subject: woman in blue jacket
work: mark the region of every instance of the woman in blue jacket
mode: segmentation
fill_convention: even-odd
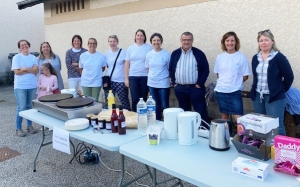
[[[253,102],[254,111],[257,113],[271,115],[269,116],[279,117],[279,135],[286,135],[285,128],[283,122],[285,106],[286,105],[285,92],[289,90],[293,82],[294,77],[292,69],[286,57],[282,53],[281,54],[276,46],[273,34],[270,30],[259,31],[257,39],[259,47],[259,53],[253,56],[252,61],[253,84],[250,92],[250,96]]]

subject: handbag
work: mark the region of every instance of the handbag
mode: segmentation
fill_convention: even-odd
[[[104,90],[110,90],[111,88],[111,77],[114,71],[116,64],[118,58],[122,49],[121,47],[119,51],[119,52],[115,60],[113,68],[111,73],[110,76],[106,76],[108,75],[102,77],[103,89]]]

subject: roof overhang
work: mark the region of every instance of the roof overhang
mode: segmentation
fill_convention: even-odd
[[[25,9],[25,8],[35,6],[35,5],[49,1],[52,1],[50,0],[25,0],[17,3],[19,11],[20,10]]]

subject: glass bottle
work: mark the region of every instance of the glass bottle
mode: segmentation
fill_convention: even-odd
[[[116,105],[114,104],[112,104],[112,108],[111,123],[111,127],[112,133],[118,133],[118,116],[116,112]]]
[[[119,135],[123,135],[126,134],[126,126],[125,117],[123,113],[123,108],[121,105],[119,108],[118,126],[118,131]]]

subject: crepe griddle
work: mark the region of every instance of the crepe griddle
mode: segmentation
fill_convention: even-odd
[[[37,99],[40,101],[43,102],[56,102],[61,100],[73,98],[73,95],[71,94],[52,94],[50,95],[43,96]]]
[[[94,101],[93,99],[89,98],[73,98],[69,99],[66,99],[58,101],[56,104],[57,107],[62,108],[69,109],[82,107],[91,105]]]

